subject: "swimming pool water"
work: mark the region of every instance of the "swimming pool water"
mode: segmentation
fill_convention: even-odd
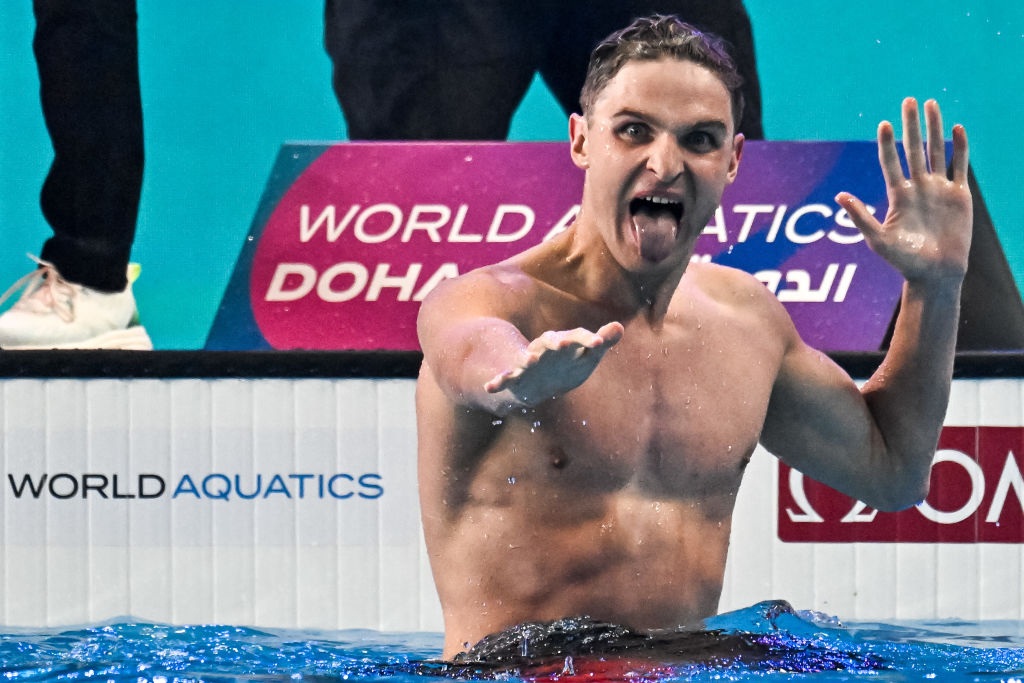
[[[435,633],[383,633],[359,630],[325,632],[258,629],[229,626],[175,626],[122,621],[74,629],[6,629],[0,636],[0,677],[9,681],[210,681],[323,680],[419,682],[459,679],[532,679],[567,683],[607,681],[749,680],[753,679],[834,681],[997,680],[1024,682],[1024,622],[957,622],[841,623],[833,618],[811,612],[793,612],[784,602],[767,602],[709,619],[706,631],[668,634],[623,648],[624,639],[611,631],[578,630],[572,620],[564,620],[558,627],[559,650],[534,655],[540,626],[515,631],[511,637],[516,652],[538,658],[532,665],[521,659],[512,663],[470,658],[456,664],[439,663],[442,637]]]

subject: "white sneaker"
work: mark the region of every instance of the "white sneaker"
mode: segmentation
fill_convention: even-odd
[[[132,286],[140,271],[138,264],[130,264],[128,274],[129,283],[122,292],[106,293],[66,281],[52,264],[30,255],[39,265],[37,269],[18,280],[0,299],[0,305],[19,289],[24,288],[20,298],[9,310],[0,315],[0,350],[52,349],[107,349],[152,350],[153,345],[146,331],[139,322]]]

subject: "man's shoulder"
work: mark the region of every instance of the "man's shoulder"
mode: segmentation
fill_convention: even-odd
[[[758,305],[773,301],[778,303],[776,298],[761,282],[748,272],[736,268],[708,262],[693,262],[688,266],[687,276],[691,278],[691,282],[712,298],[723,303],[731,302]]]
[[[529,295],[536,286],[535,280],[524,272],[514,259],[477,268],[457,277],[444,280],[435,287],[422,303],[424,307],[443,305],[447,307],[458,304],[474,308],[499,306],[503,308],[513,301],[522,300],[523,296]]]
[[[746,271],[713,263],[702,263],[696,262],[691,264],[687,271],[687,276],[692,278],[691,283],[716,304],[736,314],[773,327],[780,326],[785,329],[791,326],[789,315],[777,298],[762,282]]]

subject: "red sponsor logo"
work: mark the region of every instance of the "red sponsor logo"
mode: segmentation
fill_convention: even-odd
[[[913,542],[946,543],[1024,543],[1024,427],[979,427],[947,427],[943,429],[932,468],[930,492],[924,501],[904,511],[892,513],[880,512],[811,479],[780,463],[778,498],[778,535],[783,542]]]

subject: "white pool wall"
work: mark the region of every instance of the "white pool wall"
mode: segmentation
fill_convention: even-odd
[[[442,620],[422,540],[417,501],[413,380],[329,379],[9,379],[0,381],[0,461],[4,465],[0,504],[0,621],[7,626],[79,625],[130,616],[145,621],[185,624],[211,623],[309,629],[369,628],[390,631],[441,631]],[[849,619],[1024,619],[1024,545],[1008,543],[782,543],[776,533],[778,468],[774,458],[759,449],[751,463],[738,499],[721,611],[775,598]],[[1024,379],[956,380],[946,425],[1024,427]],[[264,492],[275,473],[281,482],[267,497],[214,499],[202,492],[201,481],[210,474],[239,479],[249,495],[259,474]],[[138,475],[161,478],[167,487],[162,496],[141,499]],[[60,498],[44,487],[35,498],[24,485],[26,474],[37,487],[46,473]],[[333,478],[338,496],[319,491],[318,483]],[[137,497],[114,499],[111,479],[117,474],[120,494]],[[86,474],[93,487],[83,499],[80,488]],[[215,475],[210,490],[215,494],[226,480]],[[96,490],[106,476],[105,499]],[[17,498],[11,478],[23,486]]]

